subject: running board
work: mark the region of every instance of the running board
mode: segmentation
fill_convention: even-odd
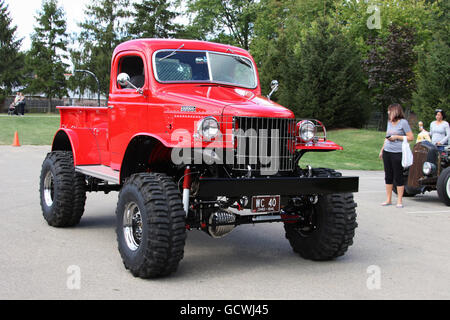
[[[119,171],[116,171],[106,166],[99,165],[95,166],[77,166],[75,167],[75,171],[85,175],[100,179],[114,184],[120,184],[120,175]]]

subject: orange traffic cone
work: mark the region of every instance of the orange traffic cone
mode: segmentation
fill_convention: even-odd
[[[14,137],[14,141],[12,145],[12,146],[16,147],[20,147],[21,146],[19,140],[18,131],[16,131]]]

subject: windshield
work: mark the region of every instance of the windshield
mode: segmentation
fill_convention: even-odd
[[[251,60],[242,56],[200,51],[181,51],[166,50],[157,52],[154,59],[155,73],[156,79],[160,82],[204,82],[221,83],[254,89],[257,85],[256,74]]]

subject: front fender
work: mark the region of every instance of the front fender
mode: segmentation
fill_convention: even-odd
[[[344,149],[343,147],[331,141],[327,140],[326,141],[322,139],[323,140],[320,140],[316,143],[309,143],[311,144],[303,143],[299,143],[295,146],[297,151],[302,151],[302,150],[306,151],[317,152],[324,152],[339,151],[343,151]]]

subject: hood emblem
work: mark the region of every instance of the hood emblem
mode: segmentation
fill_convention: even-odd
[[[196,107],[194,106],[182,106],[181,108],[181,112],[196,112]]]

